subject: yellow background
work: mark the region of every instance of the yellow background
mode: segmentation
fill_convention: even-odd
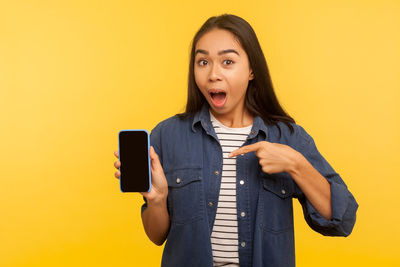
[[[400,266],[399,190],[400,110],[400,0],[262,1],[6,1],[0,0],[0,165],[1,169],[0,200],[0,266],[159,266],[163,249],[150,242],[144,232],[140,218],[141,194],[121,193],[115,173],[113,151],[118,149],[118,130],[144,128],[150,130],[160,121],[183,110],[185,104],[190,42],[195,33],[208,17],[225,13],[233,13],[246,19],[256,31],[267,60],[276,92],[283,106],[314,139],[321,153],[342,177],[360,205],[354,230],[349,237],[325,237],[312,231],[304,221],[300,204],[294,199],[297,266]]]

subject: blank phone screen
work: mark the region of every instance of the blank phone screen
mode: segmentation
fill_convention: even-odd
[[[147,192],[149,189],[149,175],[150,177],[148,147],[149,149],[148,137],[148,133],[140,130],[135,131],[129,130],[123,130],[119,132],[119,159],[121,163],[120,170],[121,173],[120,178],[120,187],[122,192]]]

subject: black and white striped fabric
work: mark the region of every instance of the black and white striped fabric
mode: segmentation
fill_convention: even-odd
[[[238,241],[237,215],[236,194],[236,158],[228,158],[228,154],[242,145],[251,131],[252,125],[241,128],[231,128],[227,127],[218,121],[210,111],[210,118],[217,136],[221,144],[223,155],[223,166],[220,191],[215,220],[211,236],[212,249],[214,266],[239,267]]]

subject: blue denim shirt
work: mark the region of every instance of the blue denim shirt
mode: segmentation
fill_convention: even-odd
[[[237,180],[244,180],[244,184],[236,183],[237,201],[239,252],[239,263],[241,267],[252,267],[270,266],[277,267],[295,266],[295,255],[292,198],[297,198],[302,206],[305,220],[312,229],[326,236],[349,236],[355,223],[358,204],[341,178],[318,151],[312,137],[299,125],[292,123],[295,131],[292,135],[286,124],[279,123],[282,133],[280,137],[278,127],[271,125],[266,125],[260,117],[255,117],[251,132],[243,145],[248,145],[264,140],[271,142],[285,144],[300,152],[330,183],[332,212],[331,220],[327,220],[314,208],[288,173],[284,172],[273,174],[264,173],[254,152],[248,153],[237,157]],[[164,248],[161,264],[162,267],[213,267],[213,261],[210,237],[216,214],[221,178],[223,157],[221,147],[209,117],[209,107],[206,102],[200,112],[187,119],[180,119],[176,115],[159,123],[151,132],[151,144],[159,156],[168,184],[167,206],[171,221],[171,225]],[[146,198],[141,210],[143,212],[147,205]],[[245,216],[240,216],[243,211]]]

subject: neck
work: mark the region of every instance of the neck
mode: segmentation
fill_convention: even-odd
[[[214,110],[210,109],[210,111],[214,117],[224,125],[231,128],[240,128],[248,126],[253,124],[253,120],[254,120],[253,116],[250,114],[246,108],[242,107],[225,114],[219,114],[214,111]]]

